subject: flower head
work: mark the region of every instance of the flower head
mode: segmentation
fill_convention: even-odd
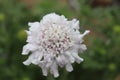
[[[25,55],[29,54],[31,52],[30,56],[29,57],[26,61],[22,62],[26,65],[33,64],[40,66],[42,70],[44,76],[47,76],[48,72],[49,71],[52,75],[53,73],[54,77],[58,77],[59,76],[58,67],[65,67],[67,71],[71,72],[73,69],[73,68],[71,64],[75,62],[79,63],[83,61],[83,59],[77,55],[79,54],[77,53],[81,53],[86,50],[86,46],[83,44],[82,44],[84,36],[89,33],[89,30],[86,30],[82,35],[79,31],[79,21],[75,19],[69,21],[62,15],[60,16],[54,13],[50,13],[43,17],[43,19],[39,22],[28,23],[28,24],[30,27],[28,31],[26,31],[28,36],[27,39],[27,43],[23,48],[22,54]]]

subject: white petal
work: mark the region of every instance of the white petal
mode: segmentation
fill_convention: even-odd
[[[31,22],[33,23],[29,22],[28,25],[30,26],[29,30],[32,31],[37,31],[40,26],[40,23],[38,22]]]
[[[55,75],[54,76],[54,77],[58,77],[59,75],[58,71],[58,67],[56,63],[57,62],[53,62],[53,63],[50,70],[51,74]]]
[[[82,44],[75,44],[74,43],[73,48],[77,50],[75,51],[79,51],[81,53],[87,49],[86,45]]]
[[[51,64],[54,62],[50,61],[52,62],[47,62],[46,65],[47,69],[48,68],[53,65]]]
[[[77,22],[74,24],[75,29],[79,30],[79,21],[75,21]]]
[[[32,53],[27,60],[22,63],[25,65],[30,65],[34,57],[34,55]]]
[[[27,33],[28,37],[31,33],[30,31],[25,30],[25,32]]]
[[[38,66],[42,68],[43,75],[46,76],[47,76],[48,72],[48,67],[47,69],[44,62],[41,62],[37,65],[40,65]]]
[[[40,53],[40,51],[35,51],[37,52],[32,53],[27,60],[23,62],[23,64],[28,65],[32,63],[36,65],[39,63],[43,56],[43,53]]]
[[[23,55],[27,55],[30,51],[35,51],[38,47],[35,45],[32,44],[28,44],[24,46],[23,49],[22,53]]]
[[[66,66],[66,70],[69,72],[73,71],[73,68],[71,64],[69,62]]]
[[[64,55],[58,55],[60,56],[56,57],[57,63],[58,63],[60,67],[64,67],[64,66],[66,63],[66,57],[65,59]]]
[[[75,59],[77,63],[81,63],[83,60],[83,58],[80,58],[77,53],[74,53],[73,51],[72,55]]]
[[[45,68],[42,68],[43,75],[46,76],[47,76],[48,72],[47,73],[47,68],[43,67]]]
[[[82,44],[79,46],[79,52],[81,52],[81,53],[87,49],[86,45]]]
[[[89,33],[91,32],[88,30],[86,30],[80,37],[82,38]]]
[[[52,56],[51,54],[46,54],[44,57],[44,61],[47,62],[51,62]]]
[[[56,24],[66,21],[66,18],[62,15],[60,16],[54,13],[49,13],[51,14],[46,14],[48,15],[44,16],[42,22],[45,22],[43,24],[49,23],[54,24],[58,23]]]
[[[31,51],[27,48],[26,44],[23,48],[22,55],[26,55]]]
[[[75,61],[74,57],[71,55],[71,52],[67,52],[69,51],[65,52],[65,56],[66,54],[68,58],[70,62],[70,63],[74,63]]]
[[[36,65],[40,62],[36,59],[35,59],[31,61],[31,63]]]
[[[56,56],[57,63],[58,63],[60,67],[61,67],[65,66],[62,64],[62,60],[60,56],[58,56],[57,58]]]
[[[26,65],[30,65],[31,64],[31,60],[27,59],[29,60],[24,61],[23,64]]]
[[[79,21],[75,19],[73,19],[72,22],[72,27],[75,29],[79,30]]]
[[[36,65],[39,64],[39,63],[43,56],[43,52],[42,54],[41,51],[35,51],[34,54],[34,60],[32,60],[32,63]]]

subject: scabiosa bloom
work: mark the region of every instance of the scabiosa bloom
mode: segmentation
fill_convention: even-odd
[[[82,35],[79,31],[79,21],[75,19],[69,21],[62,15],[60,16],[54,13],[50,13],[43,17],[43,19],[39,22],[28,23],[28,24],[30,27],[28,31],[26,31],[28,36],[27,39],[27,43],[23,48],[22,54],[25,55],[29,54],[31,52],[30,56],[29,57],[26,61],[22,62],[26,65],[33,64],[40,66],[42,70],[44,76],[47,76],[48,72],[49,72],[55,76],[53,77],[58,77],[59,75],[58,70],[58,66],[61,67],[65,67],[68,72],[71,72],[73,69],[72,65],[70,65],[76,61],[78,63],[82,62],[83,60],[82,58],[78,56],[78,52],[81,53],[86,50],[86,46],[83,44],[82,44],[84,36],[89,33],[89,30],[86,30]]]

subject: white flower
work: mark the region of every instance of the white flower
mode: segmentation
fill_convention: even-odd
[[[25,55],[29,54],[31,52],[30,56],[29,57],[26,61],[22,62],[26,65],[33,64],[40,66],[42,70],[44,76],[47,76],[49,70],[50,73],[54,75],[54,77],[58,77],[59,75],[58,70],[58,66],[61,67],[65,67],[67,71],[71,72],[73,69],[72,65],[70,65],[76,61],[78,63],[82,62],[83,60],[82,58],[78,56],[78,52],[81,53],[86,50],[86,46],[83,44],[82,44],[84,36],[89,33],[89,30],[86,30],[82,35],[79,31],[79,21],[75,19],[69,21],[63,16],[64,15],[60,16],[54,13],[51,13],[43,17],[43,19],[39,22],[35,22],[27,24],[30,26],[30,27],[28,31],[26,31],[28,35],[27,39],[27,43],[23,48],[22,54]]]

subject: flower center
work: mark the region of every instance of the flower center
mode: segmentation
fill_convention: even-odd
[[[52,53],[56,55],[57,54],[63,53],[64,51],[70,47],[70,43],[71,41],[69,33],[66,27],[66,29],[62,28],[65,26],[54,26],[56,25],[49,27],[48,29],[44,29],[44,31],[42,31],[42,41],[41,39],[42,43],[41,41],[42,44],[41,44],[46,54],[46,51],[48,53]]]

